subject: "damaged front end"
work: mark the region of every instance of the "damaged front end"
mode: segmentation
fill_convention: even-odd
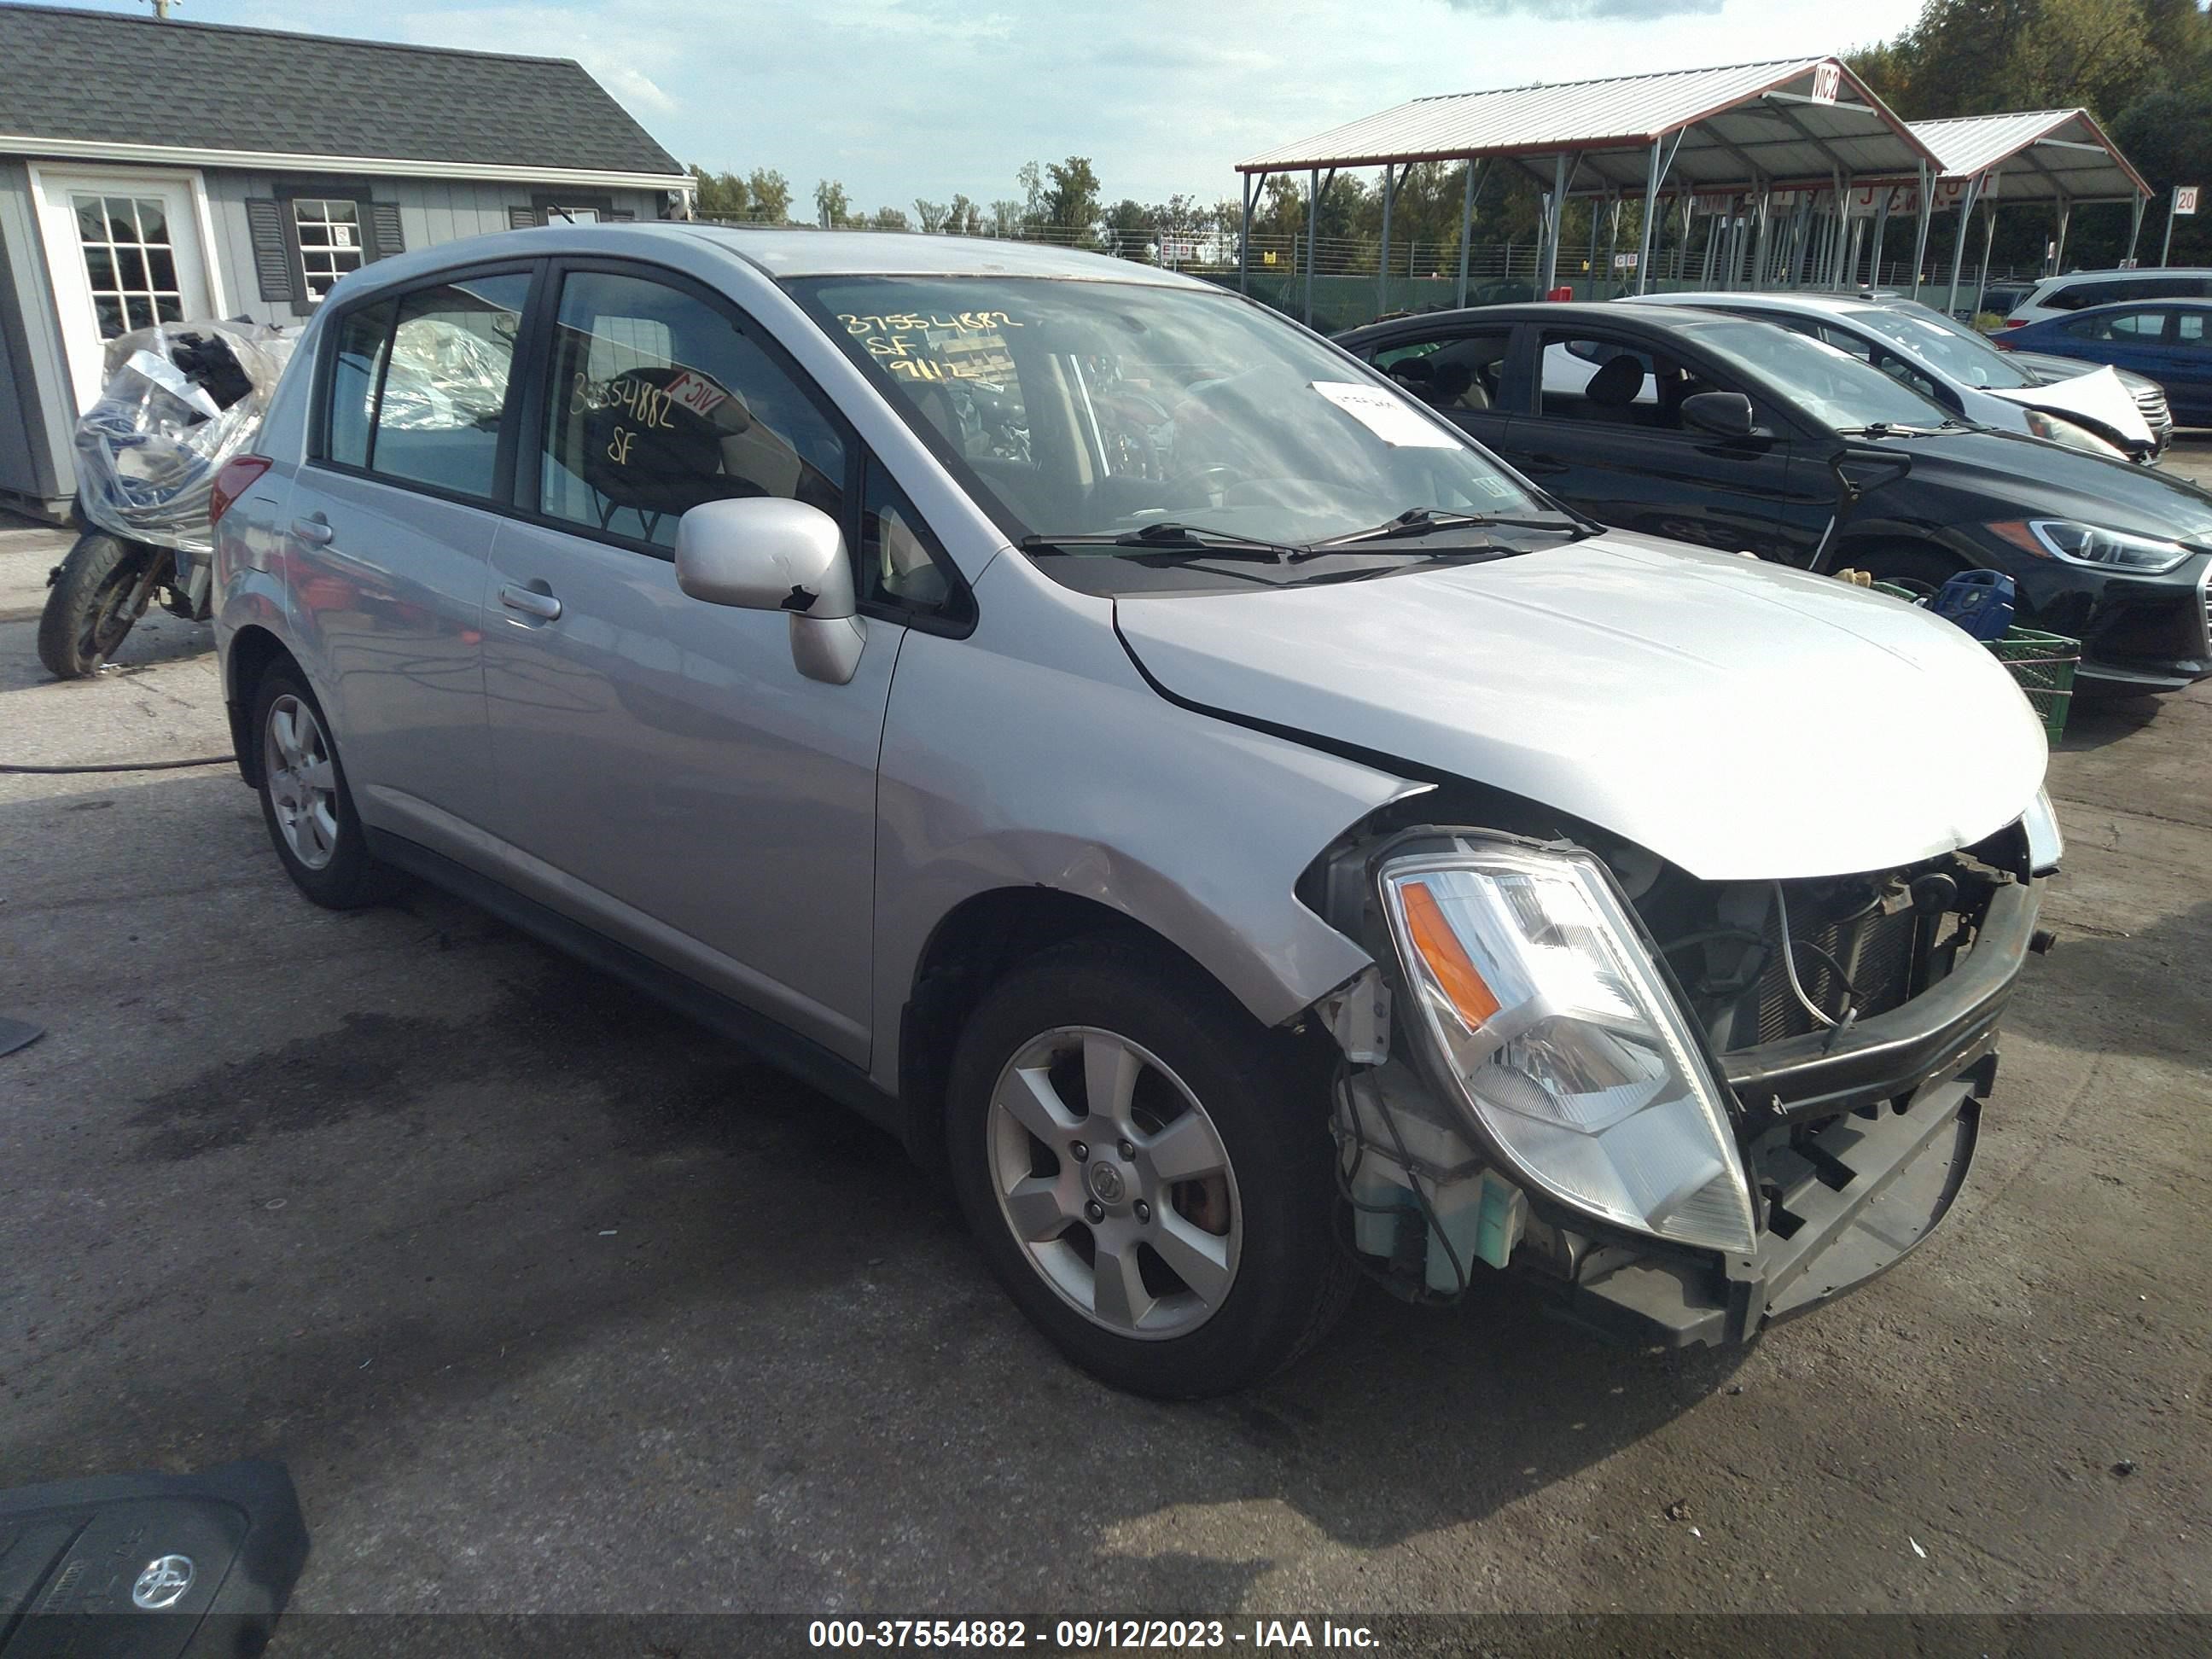
[[[1899,1261],[1943,1218],[1963,1182],[1996,1068],[1996,1025],[2036,933],[2039,878],[2057,865],[2056,823],[2042,799],[2027,817],[1975,846],[1878,873],[1805,880],[1707,883],[1589,826],[1547,826],[1538,835],[1376,820],[1317,865],[1310,900],[1371,951],[1376,965],[1318,1007],[1343,1053],[1334,1117],[1348,1243],[1370,1273],[1412,1299],[1454,1298],[1485,1271],[1510,1270],[1543,1288],[1563,1316],[1643,1346],[1733,1343],[1868,1279]]]

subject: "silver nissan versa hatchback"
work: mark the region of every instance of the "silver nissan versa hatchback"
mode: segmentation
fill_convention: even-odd
[[[1843,583],[1600,526],[1560,506],[1354,360],[1263,307],[1200,281],[1085,253],[964,239],[637,225],[529,230],[386,258],[343,279],[319,309],[273,399],[258,454],[228,469],[216,496],[219,641],[238,758],[292,880],[323,905],[365,903],[402,871],[443,885],[759,1048],[950,1176],[987,1261],[1019,1306],[1073,1359],[1116,1385],[1164,1396],[1221,1393],[1267,1376],[1320,1337],[1362,1273],[1410,1300],[1445,1302],[1506,1273],[1582,1323],[1639,1344],[1736,1343],[1888,1267],[1942,1218],[1963,1182],[1996,1068],[1995,1036],[2059,852],[2039,723],[1990,653],[1946,621]]]

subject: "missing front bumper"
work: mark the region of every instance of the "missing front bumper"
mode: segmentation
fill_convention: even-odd
[[[1814,1136],[1765,1148],[1755,1158],[1762,1186],[1770,1189],[1770,1223],[1752,1257],[1632,1255],[1613,1265],[1607,1251],[1589,1258],[1577,1281],[1557,1286],[1558,1310],[1570,1319],[1638,1346],[1723,1345],[1747,1340],[1769,1324],[1826,1303],[1885,1272],[1923,1241],[1949,1211],[1966,1177],[1977,1143],[1980,1103],[1993,1083],[1996,1058],[1990,1053],[1954,1075],[1922,1085],[1902,1105],[1844,1117]]]

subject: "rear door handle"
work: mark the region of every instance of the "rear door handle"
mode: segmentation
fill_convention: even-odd
[[[500,592],[500,601],[507,607],[539,619],[549,621],[558,619],[563,612],[560,599],[541,587],[508,584],[502,586]]]
[[[330,544],[334,538],[334,530],[319,514],[313,516],[294,520],[291,527],[293,534],[300,540],[311,545],[322,546]]]

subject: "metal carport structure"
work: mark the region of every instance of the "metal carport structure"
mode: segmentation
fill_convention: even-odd
[[[2145,204],[2154,192],[2086,109],[2073,108],[1940,119],[1912,124],[1911,131],[1938,156],[1944,194],[1956,196],[1960,218],[1954,249],[1948,307],[1955,310],[1969,224],[1977,204],[1986,209],[1981,289],[1985,289],[1996,212],[2001,205],[2033,202],[2048,206],[2055,212],[2054,268],[2061,268],[2072,210],[2077,204],[2125,201],[2133,204],[2127,257],[2134,258]]]
[[[1457,298],[1464,305],[1474,205],[1492,166],[1525,172],[1544,190],[1543,288],[1555,287],[1563,205],[1571,196],[1620,196],[1640,187],[1644,207],[1638,258],[1638,291],[1648,289],[1656,210],[1662,195],[1747,194],[1755,204],[1758,243],[1753,268],[1765,269],[1773,193],[1832,191],[1838,204],[1856,180],[1917,180],[1920,216],[1918,257],[1924,252],[1932,177],[1941,169],[1936,153],[1837,58],[1816,57],[1420,98],[1241,161],[1245,234],[1239,256],[1239,284],[1249,290],[1249,250],[1253,199],[1261,181],[1273,173],[1309,173],[1305,312],[1310,319],[1317,202],[1340,168],[1383,167],[1382,264],[1387,270],[1390,212],[1400,166],[1431,161],[1465,161]],[[1814,258],[1839,275],[1845,255],[1839,231]],[[1811,253],[1809,222],[1801,214],[1790,259]],[[1744,253],[1740,236],[1729,248],[1732,273]]]

